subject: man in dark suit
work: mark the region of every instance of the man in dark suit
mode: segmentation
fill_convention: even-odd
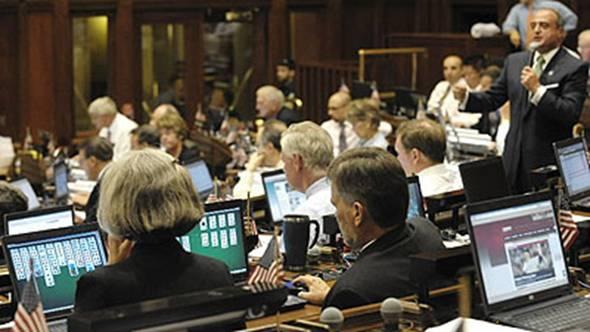
[[[534,33],[531,48],[537,50],[511,54],[506,61],[501,75],[488,92],[468,93],[465,86],[457,85],[453,88],[454,95],[461,103],[460,109],[475,112],[497,109],[509,99],[511,108],[511,122],[505,145],[504,160],[508,178],[515,192],[525,192],[531,188],[530,170],[554,163],[552,143],[566,138],[571,135],[572,126],[578,121],[586,93],[587,66],[570,51],[561,46],[565,36],[562,20],[558,12],[550,9],[539,9],[534,14],[530,26]]]
[[[328,172],[332,188],[332,202],[337,210],[336,215],[345,243],[358,253],[357,261],[336,282],[331,288],[321,279],[307,275],[296,278],[294,282],[302,282],[310,289],[298,295],[312,303],[325,306],[335,306],[342,309],[381,301],[388,297],[400,297],[416,292],[416,285],[409,279],[410,265],[409,255],[443,249],[441,238],[435,227],[425,220],[406,223],[406,215],[408,203],[408,192],[405,174],[398,161],[390,153],[378,148],[364,148],[345,151],[331,165]]]
[[[288,126],[293,123],[302,121],[302,113],[294,109],[290,109],[284,106],[285,102],[285,97],[279,89],[271,85],[267,85],[259,88],[256,92],[256,106],[257,116],[258,116],[266,120],[271,119],[276,119],[282,121]]]

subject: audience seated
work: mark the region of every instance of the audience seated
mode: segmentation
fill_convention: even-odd
[[[337,210],[336,215],[345,243],[360,254],[351,268],[342,274],[331,288],[321,279],[307,275],[298,277],[295,281],[305,283],[310,291],[302,292],[298,295],[314,304],[337,307],[342,309],[381,301],[389,297],[401,297],[416,292],[415,284],[409,279],[409,256],[420,252],[440,250],[442,244],[440,237],[435,234],[433,238],[425,238],[423,234],[427,234],[428,230],[417,230],[423,223],[405,223],[409,196],[405,174],[398,161],[386,151],[376,148],[349,150],[340,155],[330,166],[328,173],[332,188],[331,199]]]
[[[200,153],[195,144],[187,139],[188,133],[188,129],[184,120],[178,113],[171,112],[167,112],[156,121],[156,126],[160,132],[160,142],[165,151],[171,155],[181,163],[198,159],[200,158]]]
[[[259,133],[257,141],[257,151],[251,155],[249,161],[246,165],[246,169],[238,174],[239,180],[233,190],[233,195],[235,198],[246,199],[249,192],[251,197],[263,196],[265,193],[262,181],[261,173],[282,168],[280,139],[282,134],[287,128],[285,124],[278,120],[266,120]]]
[[[485,63],[485,59],[480,55],[474,55],[466,58],[463,64],[463,76],[466,83],[468,87],[472,90],[479,91],[482,89],[481,84],[482,71],[484,70]]]
[[[333,143],[335,157],[346,150],[357,146],[359,139],[353,130],[351,123],[347,121],[348,106],[351,100],[350,93],[339,91],[330,96],[328,103],[328,114],[331,119],[326,121],[321,124],[322,128],[327,131],[331,138]]]
[[[222,262],[203,256],[185,252],[176,238],[189,232],[199,221],[204,212],[190,177],[185,169],[174,162],[173,158],[154,148],[131,152],[111,165],[102,177],[98,214],[100,227],[108,234],[107,247],[109,255],[109,264],[84,275],[78,280],[75,298],[75,312],[89,311],[156,298],[233,285],[228,268]]]
[[[307,215],[313,220],[321,221],[323,216],[335,214],[335,207],[330,203],[331,190],[326,176],[328,167],[333,159],[333,150],[332,141],[328,134],[318,125],[308,120],[302,123],[291,125],[283,134],[281,140],[281,158],[284,164],[284,170],[288,182],[295,190],[305,193],[307,199],[297,207],[293,214]],[[320,221],[320,234],[323,234],[322,225]]]
[[[462,189],[463,187],[460,175],[456,168],[444,163],[446,148],[446,134],[444,128],[439,124],[431,120],[424,119],[422,120],[413,120],[402,123],[396,131],[396,136],[395,149],[398,155],[397,157],[404,170],[408,176],[414,174],[418,176],[423,197],[427,197],[439,194]]]
[[[388,143],[384,135],[379,131],[380,119],[378,104],[374,101],[370,99],[359,99],[350,103],[347,115],[348,121],[352,124],[353,130],[359,138],[359,147],[379,147],[377,148],[387,149]]]
[[[2,221],[0,228],[3,229],[4,225],[3,221],[4,219],[4,215],[9,213],[25,211],[28,209],[28,200],[26,196],[19,189],[8,183],[4,181],[0,181],[0,221]],[[0,233],[4,235],[4,232]]]
[[[93,124],[99,131],[99,136],[107,139],[113,146],[115,160],[122,156],[131,149],[130,132],[139,125],[118,112],[115,102],[110,97],[101,97],[96,99],[89,105],[88,110],[89,115]]]
[[[149,147],[156,148],[160,148],[160,134],[159,130],[155,127],[151,125],[142,125],[131,131],[131,144],[132,150],[138,150]]]
[[[279,89],[271,85],[267,85],[259,88],[256,92],[256,105],[257,115],[266,120],[271,119],[276,119],[282,121],[288,126],[294,123],[302,121],[302,115],[299,111],[292,109],[284,108],[285,97]]]

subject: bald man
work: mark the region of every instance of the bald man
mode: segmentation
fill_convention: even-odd
[[[443,117],[448,122],[457,127],[470,127],[477,124],[482,114],[474,114],[459,112],[459,102],[453,96],[452,91],[452,87],[460,83],[467,84],[463,78],[463,62],[462,58],[456,55],[448,55],[443,61],[443,72],[444,80],[439,82],[435,87],[431,93],[427,103],[428,111]]]
[[[333,143],[333,149],[335,157],[347,149],[358,146],[359,137],[354,132],[351,123],[347,121],[347,116],[348,106],[351,100],[351,98],[349,94],[345,92],[338,92],[331,95],[328,101],[328,114],[331,118],[321,124],[322,128],[327,131],[331,138]]]

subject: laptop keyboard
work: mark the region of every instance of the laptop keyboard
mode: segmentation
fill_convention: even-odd
[[[583,298],[554,305],[531,312],[513,317],[510,322],[523,327],[533,329],[537,331],[565,331],[574,327],[582,328],[585,327],[590,327],[590,318],[587,313],[590,312],[590,301]]]

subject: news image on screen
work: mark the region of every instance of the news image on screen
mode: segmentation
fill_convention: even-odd
[[[283,216],[294,212],[300,204],[304,202],[305,198],[305,194],[297,191],[289,185],[283,173],[265,179],[265,184],[269,205],[273,219],[276,222],[282,220]]]

